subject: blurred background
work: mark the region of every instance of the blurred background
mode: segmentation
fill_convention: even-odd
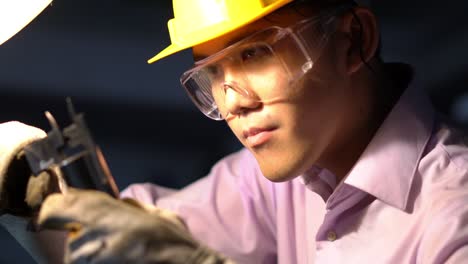
[[[166,23],[173,15],[170,0],[80,0],[57,0],[26,28],[0,47],[0,122],[17,120],[49,130],[43,111],[50,110],[62,126],[68,125],[69,120],[66,112],[65,97],[71,96],[78,112],[85,112],[85,116],[97,142],[101,146],[120,189],[134,182],[151,182],[170,187],[179,188],[208,173],[212,165],[223,156],[240,148],[234,137],[223,122],[216,122],[204,117],[192,104],[179,84],[179,75],[193,63],[190,51],[184,51],[151,65],[146,64],[146,60],[170,44]],[[428,91],[436,108],[464,127],[468,127],[468,22],[465,17],[468,5],[467,1],[453,1],[448,5],[442,5],[437,1],[373,1],[372,6],[380,19],[383,43],[383,58],[388,61],[401,61],[411,63],[416,71],[415,83]],[[31,259],[6,232],[0,229],[0,246],[5,253],[0,253],[0,263],[34,263]]]

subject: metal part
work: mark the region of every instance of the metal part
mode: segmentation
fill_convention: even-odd
[[[67,186],[84,189],[93,189],[103,191],[115,197],[119,196],[118,189],[108,167],[100,149],[94,142],[90,132],[87,126],[82,113],[76,113],[70,98],[67,98],[67,108],[72,123],[61,131],[55,119],[50,112],[44,112],[50,124],[51,128],[46,137],[32,143],[25,147],[25,154],[30,167],[34,175],[38,175],[42,171],[54,168],[59,168]]]

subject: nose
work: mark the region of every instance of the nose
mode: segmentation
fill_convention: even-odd
[[[259,107],[261,103],[256,96],[254,96],[250,93],[231,84],[224,84],[225,94],[225,105],[227,112],[233,115],[238,115],[243,114],[251,110],[253,110]]]

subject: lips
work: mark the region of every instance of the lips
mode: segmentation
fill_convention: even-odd
[[[251,128],[249,129],[244,131],[243,134],[244,138],[245,138],[248,145],[248,146],[253,147],[257,147],[269,141],[272,136],[275,129],[276,128]]]

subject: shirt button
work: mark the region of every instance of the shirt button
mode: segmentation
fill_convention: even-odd
[[[337,239],[337,235],[336,232],[332,231],[329,231],[327,234],[327,240],[332,242],[336,240]]]

